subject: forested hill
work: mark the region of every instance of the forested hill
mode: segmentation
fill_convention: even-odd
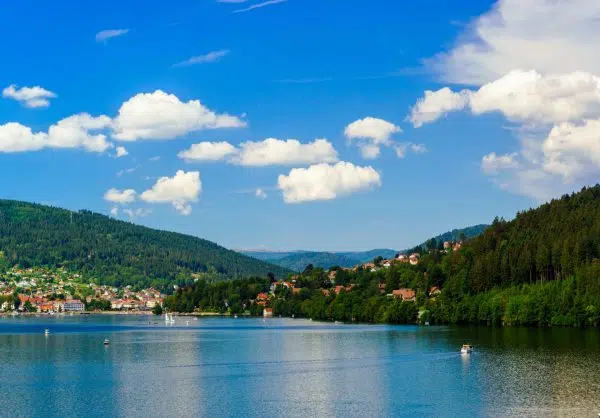
[[[556,199],[537,208],[519,213],[513,221],[496,220],[483,234],[469,242],[464,251],[452,258],[454,269],[464,269],[470,290],[475,293],[500,286],[566,278],[575,274],[578,269],[592,263],[600,258],[600,184],[594,187],[584,188],[579,192]]]
[[[88,211],[75,212],[42,205],[16,201],[0,200],[0,250],[2,254],[1,263],[3,268],[18,265],[24,267],[35,266],[62,267],[88,275],[105,283],[116,285],[157,285],[168,287],[177,282],[185,282],[195,277],[220,278],[252,276],[266,276],[270,271],[278,277],[287,277],[288,270],[252,258],[224,248],[212,242],[183,234],[156,230],[117,220]]]

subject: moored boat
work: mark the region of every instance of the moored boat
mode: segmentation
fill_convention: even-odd
[[[461,349],[461,354],[465,355],[470,354],[472,353],[473,347],[472,345],[468,344],[464,344]]]

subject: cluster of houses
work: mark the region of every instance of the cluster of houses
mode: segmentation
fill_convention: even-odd
[[[0,296],[4,296],[4,300],[0,305],[0,312],[13,311],[24,311],[26,307],[40,313],[78,312],[85,310],[87,305],[94,300],[109,302],[111,310],[134,310],[141,311],[150,310],[157,305],[162,306],[164,297],[158,290],[148,289],[134,292],[130,286],[123,289],[92,283],[84,283],[80,275],[69,273],[62,269],[50,270],[39,268],[19,269],[15,268],[10,270],[0,278]],[[10,297],[16,293],[20,302],[16,306]],[[84,300],[80,299],[75,295],[87,295]]]
[[[289,281],[272,282],[269,293],[260,292],[252,302],[263,307],[263,317],[273,317],[273,310],[269,307],[271,298],[275,297],[275,292],[278,287],[286,288],[292,291],[292,294],[299,294],[303,289],[296,287],[296,281],[293,276]],[[335,285],[336,269],[328,272],[329,281],[334,285],[331,289],[319,289],[323,295],[327,297],[333,293],[338,296],[341,292],[350,292],[357,285],[353,284],[345,286]],[[408,288],[401,288],[392,291],[392,293],[385,295],[388,297],[398,299],[404,302],[416,302],[416,290]],[[429,289],[427,293],[430,298],[434,298],[441,293],[440,287],[434,286]],[[378,285],[381,295],[385,294],[385,283],[381,283]]]

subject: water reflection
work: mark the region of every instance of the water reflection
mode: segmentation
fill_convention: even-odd
[[[0,411],[11,411],[12,416],[113,416],[136,417],[161,416],[424,416],[595,416],[600,410],[600,334],[595,331],[564,329],[515,329],[336,325],[296,320],[274,319],[265,323],[260,320],[201,319],[186,327],[153,325],[143,318],[90,317],[84,320],[76,318],[46,319],[0,319],[0,355],[3,377],[0,381]],[[476,349],[471,356],[461,356],[458,351],[464,342],[471,342]],[[102,343],[107,336],[112,343],[106,348]],[[43,336],[44,327],[52,329],[49,336]]]

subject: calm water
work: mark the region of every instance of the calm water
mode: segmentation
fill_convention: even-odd
[[[0,416],[22,417],[83,416],[97,417],[211,416],[264,417],[279,416],[322,417],[331,416],[596,416],[600,410],[600,332],[562,329],[543,330],[433,327],[340,325],[287,319],[244,319],[202,318],[185,326],[186,319],[178,319],[174,327],[148,323],[148,317],[91,317],[0,319]],[[456,352],[464,342],[474,343],[476,351],[470,358],[463,358]],[[103,347],[103,338],[110,338],[111,346]],[[43,336],[44,328],[50,328],[51,336]]]

